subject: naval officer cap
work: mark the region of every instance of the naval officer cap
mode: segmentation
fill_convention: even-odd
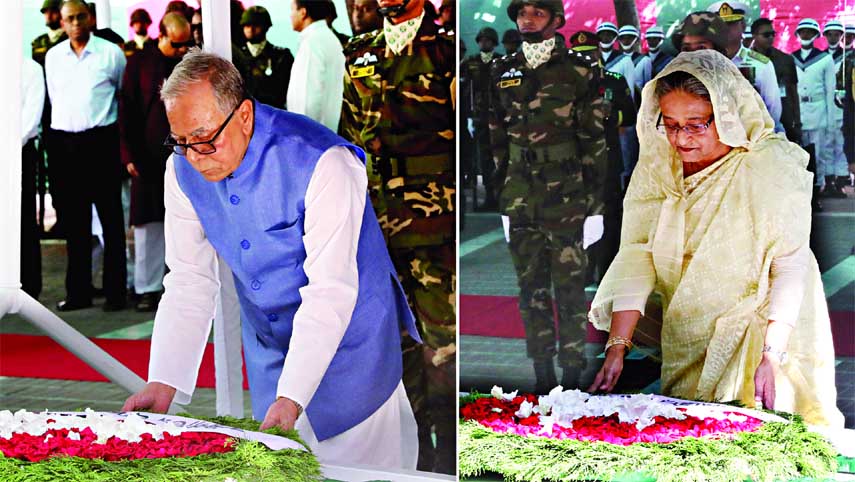
[[[710,5],[707,10],[708,12],[717,14],[723,20],[728,23],[743,20],[749,8],[745,3],[733,1],[720,1]]]

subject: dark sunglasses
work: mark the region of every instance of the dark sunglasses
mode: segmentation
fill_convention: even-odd
[[[173,49],[188,48],[195,46],[195,42],[192,40],[187,40],[189,41],[182,42],[178,42],[170,41],[171,46]]]
[[[189,148],[203,155],[209,155],[215,153],[217,150],[214,143],[220,134],[222,133],[237,110],[243,103],[246,97],[238,103],[238,104],[229,115],[210,139],[206,141],[191,143],[178,143],[172,135],[168,135],[166,139],[163,143],[164,146],[170,148],[174,153],[185,156]]]
[[[191,31],[195,31],[197,30],[201,31],[203,26],[202,24],[191,24]]]
[[[776,32],[774,31],[769,31],[771,32],[767,32],[757,35],[767,38],[772,38],[776,36]]]

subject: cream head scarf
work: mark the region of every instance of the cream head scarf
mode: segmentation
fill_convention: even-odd
[[[812,176],[805,169],[809,156],[799,147],[774,132],[774,124],[761,98],[730,60],[712,49],[679,54],[656,78],[644,87],[637,126],[641,153],[625,198],[620,250],[599,287],[588,317],[597,329],[609,330],[612,311],[643,310],[648,297],[655,290],[662,299],[662,393],[684,398],[724,401],[737,400],[754,405],[753,375],[759,363],[767,324],[771,263],[774,258],[794,252],[809,242]],[[789,358],[776,381],[776,409],[800,413],[809,423],[842,426],[843,419],[836,407],[833,349],[829,320],[818,268],[812,255],[800,312],[787,348]],[[719,139],[733,149],[716,163],[684,180],[681,158],[655,126],[661,112],[655,92],[657,80],[674,72],[685,71],[700,80],[709,90]]]

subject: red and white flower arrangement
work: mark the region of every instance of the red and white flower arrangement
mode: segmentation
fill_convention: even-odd
[[[461,407],[461,417],[466,420],[473,420],[497,433],[513,433],[521,436],[608,442],[613,444],[626,445],[641,442],[668,443],[687,437],[725,437],[730,434],[753,431],[763,424],[764,415],[753,416],[734,408],[704,404],[676,404],[673,399],[652,395],[593,395],[577,390],[565,390],[559,385],[547,395],[538,397],[530,394],[518,395],[517,391],[505,394],[501,387],[494,387],[490,397],[479,398]]]
[[[22,410],[13,413],[8,410],[0,411],[0,451],[4,456],[35,462],[54,456],[73,456],[87,458],[98,458],[110,461],[199,455],[204,454],[229,452],[234,450],[235,440],[230,436],[218,433],[186,431],[172,424],[155,425],[132,413],[123,418],[113,417],[87,409],[82,415],[60,414],[48,412],[35,413]]]

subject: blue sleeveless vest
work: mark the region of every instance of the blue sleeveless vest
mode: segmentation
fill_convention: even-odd
[[[174,155],[175,170],[180,187],[190,200],[212,245],[233,271],[242,317],[242,336],[254,417],[261,421],[275,399],[277,384],[289,346],[295,312],[301,305],[300,289],[309,283],[303,268],[306,253],[303,241],[306,191],[320,155],[333,146],[347,146],[365,163],[364,152],[305,116],[290,113],[256,102],[253,134],[243,160],[231,177],[216,183],[207,182],[182,156]],[[419,337],[367,193],[357,252],[359,283],[357,302],[343,339],[317,390],[305,410],[317,439],[322,441],[354,427],[376,411],[391,395],[401,380],[402,368],[400,330],[407,329],[412,336]]]

